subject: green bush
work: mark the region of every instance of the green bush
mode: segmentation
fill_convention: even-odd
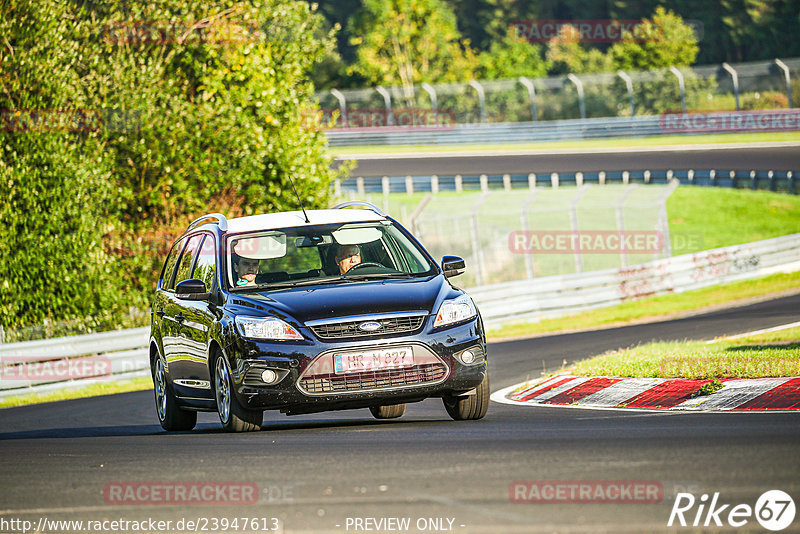
[[[290,0],[258,0],[220,4],[191,1],[66,3],[55,0],[10,0],[0,5],[0,32],[6,40],[0,50],[0,105],[5,123],[0,132],[0,194],[4,200],[0,211],[6,226],[0,231],[0,246],[4,251],[0,272],[0,325],[17,328],[49,320],[53,323],[82,318],[94,325],[108,322],[103,317],[126,314],[131,306],[146,308],[167,245],[193,218],[212,210],[234,215],[297,209],[290,176],[308,208],[328,205],[330,184],[340,171],[331,170],[307,72],[324,55],[330,36],[319,40],[321,20],[307,3]]]

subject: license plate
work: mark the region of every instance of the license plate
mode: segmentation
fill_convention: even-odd
[[[343,353],[339,354],[334,354],[334,369],[336,374],[341,374],[409,367],[414,365],[413,354],[411,347],[394,347],[396,348]]]

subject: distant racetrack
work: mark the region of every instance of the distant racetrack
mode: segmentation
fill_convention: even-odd
[[[368,156],[355,156],[357,167],[351,172],[351,176],[402,176],[406,175],[502,174],[567,172],[612,171],[659,169],[786,170],[800,171],[800,145],[768,148],[751,148],[743,145],[734,148],[692,147],[678,147],[615,149],[599,151],[557,151],[531,154],[511,153],[505,156],[496,153],[468,155],[464,154],[443,155],[434,153],[428,155]]]

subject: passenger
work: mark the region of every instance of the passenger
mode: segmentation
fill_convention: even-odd
[[[343,245],[339,247],[335,256],[335,260],[339,268],[340,274],[344,274],[357,264],[361,263],[361,253],[358,245]]]
[[[235,271],[237,275],[236,286],[239,287],[256,286],[255,278],[259,271],[260,260],[242,257],[240,256],[235,264]]]

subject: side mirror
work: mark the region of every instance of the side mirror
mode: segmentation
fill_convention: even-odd
[[[465,263],[462,258],[455,256],[443,256],[441,266],[444,276],[448,278],[460,275],[465,271]]]
[[[211,295],[207,291],[204,281],[197,279],[187,279],[177,284],[176,289],[176,295],[178,299],[200,301],[209,299]]]

